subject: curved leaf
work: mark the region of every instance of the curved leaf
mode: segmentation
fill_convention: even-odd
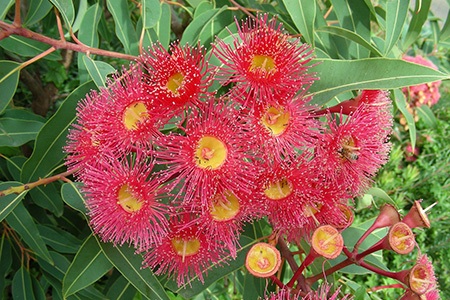
[[[308,96],[314,96],[311,104],[323,105],[340,93],[347,91],[361,89],[393,89],[401,87],[436,81],[450,78],[450,76],[439,71],[426,67],[404,61],[400,59],[380,58],[368,58],[370,59],[352,60],[339,60],[327,59],[319,61],[315,60],[316,65],[310,69],[312,72],[316,72],[319,79],[315,81],[309,90]]]
[[[19,79],[19,68],[20,64],[15,62],[9,61],[0,61],[0,89],[2,92],[0,96],[0,114],[5,110],[14,95],[16,91]]]
[[[416,130],[415,121],[413,116],[407,107],[408,105],[406,101],[405,95],[399,90],[395,90],[394,93],[394,100],[396,104],[396,106],[401,112],[405,118],[407,122],[409,134],[410,136],[411,146],[413,150],[415,148],[416,140]]]
[[[384,54],[386,55],[390,52],[393,47],[397,42],[403,29],[406,19],[409,8],[410,0],[401,0],[403,1],[395,0],[388,0],[386,10],[386,36],[385,41]]]
[[[79,3],[79,4],[76,17],[72,26],[72,32],[75,33],[78,31],[81,25],[82,23],[84,28],[87,24],[83,24],[82,22],[88,8],[88,5],[87,0],[80,0]]]
[[[306,0],[283,0],[284,5],[285,5],[287,10],[299,32],[302,35],[306,42],[314,47],[314,26],[316,14],[317,7],[316,1]]]
[[[87,238],[77,253],[66,273],[63,280],[63,293],[64,297],[71,295],[84,288],[94,283],[113,267],[112,265],[101,250],[97,242],[95,237],[91,235],[91,236]]]
[[[52,8],[53,7],[49,0],[31,0],[29,3],[27,15],[24,22],[24,27],[28,27],[36,23],[45,17]]]
[[[50,263],[53,263],[50,255],[45,243],[40,235],[35,222],[30,214],[23,204],[19,203],[11,213],[5,219],[12,228],[20,235],[23,240],[30,248],[35,254],[41,257]]]
[[[107,6],[113,17],[115,24],[115,31],[117,36],[121,42],[124,47],[127,54],[137,55],[139,53],[138,48],[138,39],[131,20],[130,17],[130,12],[128,8],[128,2],[126,1],[107,0]]]
[[[35,299],[32,285],[31,276],[27,269],[23,266],[16,272],[12,281],[12,291],[13,299]]]
[[[80,247],[81,241],[72,235],[68,232],[62,229],[58,228],[52,228],[47,225],[42,225],[38,224],[38,229],[43,239],[46,244],[60,253],[77,253]]]
[[[126,245],[119,247],[114,246],[110,243],[103,243],[99,242],[99,244],[106,256],[110,261],[123,276],[128,279],[131,284],[146,298],[152,300],[160,299],[165,300],[169,300],[169,298],[161,284],[149,268],[144,268],[146,269],[141,268],[142,260],[141,256],[135,254],[135,249],[127,247]]]
[[[60,183],[54,182],[44,186],[39,186],[34,188],[30,191],[30,195],[35,203],[41,207],[50,211],[56,216],[59,217],[63,214],[63,202],[61,197],[56,186]]]
[[[423,26],[427,19],[431,4],[431,0],[423,0],[419,1],[416,1],[416,5],[414,13],[409,25],[407,34],[405,36],[403,43],[403,49],[407,49],[416,41],[420,34]]]
[[[41,177],[47,176],[51,170],[61,162],[65,155],[62,149],[66,142],[66,136],[71,123],[75,120],[76,108],[78,101],[86,95],[91,89],[95,89],[94,82],[89,82],[80,86],[70,94],[55,114],[49,120],[40,131],[36,139],[34,151],[31,156],[24,165],[22,171],[22,182],[31,182],[37,180]]]
[[[12,7],[15,1],[13,0],[9,0],[5,1],[1,1],[0,4],[0,20],[3,20],[6,15],[11,7]]]
[[[141,4],[143,24],[144,29],[147,29],[152,27],[155,26],[159,19],[160,19],[161,11],[160,1],[158,0],[142,0],[142,4]]]
[[[102,87],[106,87],[106,79],[107,75],[112,73],[116,71],[115,70],[112,66],[105,62],[101,61],[95,61],[90,58],[86,56],[83,56],[83,61],[93,81],[94,81],[98,88]]]
[[[379,57],[383,56],[381,52],[375,47],[368,42],[358,34],[346,29],[339,27],[332,26],[328,26],[326,27],[322,27],[316,30],[316,32],[324,32],[339,36],[344,38],[350,41],[352,41],[362,46],[367,49],[375,56]]]
[[[71,27],[74,21],[75,16],[75,12],[72,0],[48,0],[57,8],[61,15],[67,27]]]
[[[74,209],[79,211],[80,212],[86,217],[86,207],[84,201],[84,199],[79,189],[80,189],[82,184],[80,183],[69,182],[62,185],[61,192],[64,202]]]
[[[0,46],[5,49],[9,51],[17,54],[21,56],[29,57],[33,57],[49,49],[50,47],[49,45],[33,40],[23,37],[14,35],[0,41]],[[61,55],[57,52],[52,52],[44,57],[44,59],[53,60],[62,60]]]

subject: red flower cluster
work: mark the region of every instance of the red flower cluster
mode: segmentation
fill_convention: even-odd
[[[348,200],[365,192],[379,168],[386,162],[390,146],[388,139],[392,125],[391,106],[388,94],[382,91],[364,91],[348,105],[321,111],[309,104],[311,98],[304,95],[316,78],[309,70],[313,56],[311,48],[286,34],[276,20],[265,15],[241,24],[231,46],[220,39],[213,46],[212,54],[221,62],[221,66],[210,65],[203,47],[172,45],[168,51],[158,44],[152,47],[127,70],[114,76],[105,89],[90,94],[78,106],[78,120],[69,133],[67,165],[83,183],[92,228],[103,240],[118,244],[129,243],[145,256],[144,266],[152,268],[157,274],[167,273],[175,276],[179,285],[187,284],[194,275],[202,280],[209,266],[220,264],[227,257],[235,257],[239,248],[239,235],[245,223],[266,216],[277,235],[295,240],[309,234],[321,225],[345,226],[349,219]],[[224,95],[208,91],[214,80],[228,86]]]

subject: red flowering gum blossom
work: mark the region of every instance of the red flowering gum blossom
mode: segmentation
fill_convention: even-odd
[[[324,257],[328,259],[333,259],[339,256],[342,251],[344,244],[342,236],[337,229],[330,225],[324,225],[319,227],[315,230],[311,239],[311,245],[315,252]]]
[[[246,259],[245,265],[247,269],[253,276],[265,278],[273,275],[277,272],[279,268],[281,263],[281,259],[280,252],[273,246],[269,244],[265,243],[258,243],[253,245],[247,254]]]
[[[398,222],[392,226],[389,230],[388,235],[388,242],[391,249],[400,254],[407,254],[411,252],[414,248],[416,244],[414,235],[409,226],[402,222]]]
[[[410,296],[410,298],[404,298],[407,299],[415,299],[412,295],[421,296],[417,299],[439,299],[439,293],[437,285],[437,280],[435,276],[434,269],[429,258],[425,255],[419,255],[416,264],[409,272],[407,276],[404,281],[409,288],[409,292],[405,293],[405,296]]]
[[[224,84],[231,83],[235,84],[231,92],[233,99],[251,109],[256,107],[280,104],[286,98],[292,97],[300,90],[302,94],[314,82],[314,77],[307,73],[312,56],[312,51],[307,44],[300,45],[300,39],[291,40],[289,36],[283,32],[281,25],[277,25],[277,18],[269,19],[267,14],[258,16],[256,20],[249,20],[238,27],[238,36],[234,36],[233,46],[219,39],[213,47],[214,53],[223,64],[218,71],[217,78]]]
[[[139,57],[139,60],[147,71],[147,78],[150,86],[149,93],[153,95],[157,100],[155,104],[167,113],[171,115],[175,114],[186,108],[198,105],[202,100],[211,82],[207,76],[208,64],[205,59],[206,51],[202,46],[192,47],[187,45],[183,46],[172,44],[168,52],[163,46],[159,43],[154,45],[145,53]]]

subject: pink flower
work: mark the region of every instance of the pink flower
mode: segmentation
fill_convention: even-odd
[[[163,239],[161,243],[150,250],[144,256],[144,261],[143,266],[153,269],[157,275],[166,274],[169,276],[175,275],[177,280],[178,286],[184,285],[196,277],[202,282],[204,281],[203,276],[212,265],[217,265],[224,260],[224,253],[215,241],[207,238],[204,232],[198,227],[198,223],[194,221],[193,216],[186,213],[182,213],[171,218],[169,234]]]
[[[435,104],[439,101],[440,97],[439,88],[441,84],[441,81],[434,81],[436,82],[422,84],[403,88],[402,90],[406,97],[411,107],[418,107],[425,104],[426,105],[431,106]],[[417,64],[429,67],[438,71],[438,67],[429,60],[419,55],[414,57],[405,55],[403,56],[403,60]]]
[[[140,56],[139,60],[147,71],[147,79],[150,86],[149,92],[157,101],[155,105],[165,110],[168,114],[173,115],[186,108],[198,105],[202,102],[204,96],[210,83],[209,77],[207,76],[208,64],[205,59],[206,53],[205,47],[198,46],[194,48],[187,45],[183,46],[171,44],[169,51],[165,50],[161,44],[156,44],[147,52]]]
[[[110,241],[116,244],[130,243],[140,251],[146,250],[154,244],[158,244],[167,233],[167,207],[158,201],[161,197],[160,183],[151,176],[155,161],[139,152],[116,158],[110,157],[103,157],[96,166],[88,169],[81,178],[85,185],[84,190],[87,196],[86,203],[93,231],[105,241]]]
[[[250,192],[254,179],[258,174],[258,167],[251,161],[251,156],[247,153],[254,142],[253,129],[247,124],[241,123],[242,117],[232,105],[221,102],[216,104],[211,100],[199,109],[193,109],[188,118],[184,134],[173,133],[161,136],[156,140],[157,148],[155,154],[161,164],[165,164],[169,167],[161,172],[161,176],[173,180],[168,184],[172,189],[180,188],[174,199],[182,198],[185,206],[191,205],[196,206],[200,205],[201,209],[209,209],[209,201],[216,192],[224,190]]]
[[[132,65],[129,71],[124,70],[123,74],[116,74],[113,80],[108,81],[108,88],[101,91],[100,95],[93,104],[96,108],[85,114],[90,114],[94,121],[90,122],[95,129],[99,139],[104,142],[107,147],[114,147],[125,152],[136,147],[149,147],[153,138],[157,133],[163,122],[167,117],[159,108],[154,106],[154,98],[149,95],[149,88],[144,81],[142,70],[138,65]]]
[[[339,298],[340,288],[339,286],[333,294],[332,295],[330,291],[331,289],[331,285],[324,283],[317,289],[319,290],[309,292],[303,299],[304,300],[340,300],[338,299],[345,300],[349,300],[353,298],[350,294],[346,295],[342,298]]]
[[[249,122],[253,124],[255,128],[255,134],[258,141],[258,149],[255,149],[255,153],[259,152],[269,161],[273,161],[279,164],[288,164],[293,162],[300,152],[308,151],[316,143],[319,133],[319,124],[310,112],[310,109],[306,105],[307,100],[300,97],[276,106],[270,105],[262,109],[248,115]]]
[[[380,113],[381,107],[376,108],[362,103],[352,114],[345,119],[341,113],[338,118],[329,116],[328,121],[329,130],[323,134],[317,147],[314,159],[316,165],[322,170],[322,174],[331,181],[356,194],[363,192],[369,185],[372,178],[383,164],[387,162],[390,149],[390,145],[387,141],[391,130],[387,121],[382,123],[385,113]]]
[[[256,20],[248,20],[238,27],[238,36],[234,36],[233,46],[219,39],[213,47],[214,53],[223,64],[223,67],[219,68],[217,78],[224,84],[233,83],[232,94],[234,99],[249,108],[260,107],[265,108],[270,105],[278,106],[283,103],[285,99],[289,99],[299,91],[303,92],[314,82],[314,77],[307,73],[312,56],[312,51],[307,44],[300,45],[299,38],[291,42],[289,36],[283,32],[281,25],[277,25],[277,18],[268,19],[268,14],[258,16]]]

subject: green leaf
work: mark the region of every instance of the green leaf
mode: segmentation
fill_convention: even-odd
[[[105,62],[101,61],[95,61],[90,58],[86,56],[83,56],[83,61],[93,81],[94,81],[98,88],[102,87],[106,87],[106,79],[107,75],[112,73],[116,71],[115,70],[112,66]]]
[[[142,8],[142,14],[144,29],[152,28],[152,27],[156,25],[160,18],[161,12],[160,0],[142,0],[142,4],[141,10]]]
[[[74,236],[68,232],[62,229],[56,227],[52,228],[47,225],[42,225],[38,224],[37,226],[40,234],[46,244],[54,249],[60,253],[77,253],[80,247],[81,241]]]
[[[19,119],[11,118],[0,117],[0,146],[4,146],[15,147],[20,146],[30,141],[35,139],[38,133],[44,124],[42,122],[31,120],[23,120]]]
[[[130,17],[130,12],[128,8],[128,2],[126,1],[107,0],[107,5],[108,9],[111,13],[115,22],[115,31],[117,36],[121,42],[124,47],[127,54],[135,55],[139,54],[138,43],[138,39],[131,20]]]
[[[157,299],[164,299],[169,300],[169,298],[161,284],[154,275],[150,269],[141,267],[142,263],[142,256],[135,254],[135,248],[130,248],[126,245],[119,247],[114,246],[110,243],[103,243],[99,242],[100,246],[109,260],[116,268],[146,299],[156,300]]]
[[[246,236],[241,236],[240,242],[241,248],[237,252],[237,256],[234,261],[230,256],[225,257],[215,264],[210,265],[203,273],[204,283],[199,280],[198,276],[194,276],[186,280],[185,284],[179,287],[178,286],[176,281],[170,280],[165,286],[174,292],[181,295],[186,298],[190,298],[200,293],[213,283],[226,275],[239,269],[245,264],[245,259],[248,250],[256,241]]]
[[[420,34],[422,30],[423,26],[427,19],[431,4],[431,0],[422,0],[420,1],[416,1],[416,4],[412,19],[409,24],[408,30],[405,36],[403,43],[403,49],[406,50],[416,41]]]
[[[31,279],[33,291],[35,298],[33,299],[40,300],[45,300],[47,299],[43,288],[38,280],[34,277],[35,275],[30,277],[32,278]],[[42,282],[43,285],[47,283]],[[36,275],[38,276],[40,277],[40,273],[39,275]]]
[[[371,195],[382,199],[387,202],[389,202],[394,205],[395,205],[395,201],[383,190],[379,188],[375,187],[373,187],[366,191],[366,194],[370,194]]]
[[[362,46],[367,49],[375,56],[379,57],[383,56],[381,52],[375,47],[368,42],[363,38],[356,33],[340,27],[330,26],[326,26],[328,27],[322,27],[316,30],[316,32],[323,32],[339,36],[346,39],[350,41],[352,41]]]
[[[208,40],[212,40],[213,36],[223,29],[223,27],[219,27],[216,22],[220,21],[219,16],[226,11],[228,7],[224,6],[221,8],[213,9],[202,14],[193,20],[187,27],[184,32],[180,42],[180,45],[188,44],[192,45],[199,41],[201,38],[206,39],[206,40],[201,40],[202,44],[205,44]]]
[[[34,188],[30,191],[30,195],[35,203],[41,207],[50,211],[57,217],[61,216],[63,212],[63,202],[61,197],[56,187],[57,183],[54,182],[44,186],[39,186]]]
[[[409,8],[410,0],[405,0],[401,1],[395,0],[387,0],[386,9],[386,36],[385,41],[384,54],[386,55],[390,52],[393,47],[397,42],[400,36],[405,24],[407,15]]]
[[[14,276],[12,282],[12,293],[13,299],[35,299],[33,291],[32,283],[30,273],[26,270],[24,266],[21,266],[17,271]]]
[[[30,57],[34,57],[39,54],[49,49],[50,47],[49,45],[33,40],[24,37],[12,35],[0,41],[0,46],[6,50],[19,55],[19,56]],[[53,52],[43,58],[56,61],[57,61],[62,59],[60,54],[57,52]]]
[[[36,224],[32,218],[28,211],[22,203],[19,203],[15,208],[6,218],[6,220],[11,227],[20,235],[23,240],[30,248],[34,253],[44,259],[50,263],[53,263],[52,259],[44,242],[38,231]]]
[[[74,21],[75,16],[75,12],[72,0],[48,0],[56,7],[60,13],[67,27],[71,28],[72,25]]]
[[[146,29],[144,29],[143,47],[145,48],[149,46],[153,43],[159,42],[167,50],[170,42],[171,28],[170,30],[171,16],[171,10],[170,5],[164,2],[161,2],[160,7],[161,13],[160,18],[154,27]],[[140,25],[139,30],[142,30],[142,20],[139,25]]]
[[[92,81],[80,86],[71,93],[57,111],[42,128],[37,137],[34,150],[31,156],[24,165],[22,171],[22,182],[31,182],[48,175],[53,168],[58,165],[65,156],[65,153],[61,150],[66,143],[66,136],[71,123],[75,120],[76,108],[79,100],[85,96],[90,90],[96,88]]]
[[[311,45],[314,48],[315,43],[314,38],[314,26],[317,8],[316,1],[306,0],[283,0],[284,5],[285,5],[287,10],[299,32],[303,37],[307,43]]]
[[[439,36],[439,41],[444,41],[450,38],[450,10],[447,15],[447,17],[444,25],[443,26]]]
[[[106,296],[109,298],[107,299],[124,300],[133,299],[133,298],[137,291],[136,290],[130,282],[125,277],[121,276],[119,276],[114,282],[108,290]]]
[[[98,25],[101,18],[102,11],[100,5],[97,3],[87,9],[85,14],[83,15],[82,22],[83,26],[80,26],[79,30],[78,39],[83,43],[89,46],[94,47],[98,47],[99,43],[98,30]]]
[[[0,244],[0,261],[2,262],[0,265],[0,293],[4,292],[4,288],[10,284],[6,282],[8,281],[6,278],[7,274],[10,272],[10,268],[12,264],[13,259],[12,261],[11,245],[8,239],[4,233],[1,237]]]
[[[68,269],[63,280],[63,293],[64,297],[71,295],[84,288],[94,283],[113,267],[112,265],[106,257],[100,248],[95,237],[92,235],[88,238],[87,238],[77,253],[74,259]]]
[[[7,13],[14,3],[16,1],[12,0],[9,0],[5,1],[1,1],[0,4],[0,20],[4,20],[5,17]]]
[[[79,4],[76,17],[72,26],[72,29],[73,33],[76,33],[79,29],[82,23],[84,17],[87,11],[88,7],[88,5],[87,0],[80,0],[79,3]],[[83,24],[83,27],[87,25],[90,25],[88,24]]]
[[[312,104],[323,105],[342,92],[360,89],[383,89],[387,90],[450,78],[450,76],[439,71],[426,67],[404,61],[400,59],[380,58],[367,58],[369,59],[351,60],[335,60],[331,59],[317,60],[312,63],[318,63],[311,68],[311,72],[316,72],[319,79],[315,81],[309,90],[308,95],[313,95]]]
[[[28,190],[24,191],[18,195],[14,194],[10,194],[10,195],[0,197],[0,221],[3,221],[10,213],[10,212],[14,210],[16,206],[20,203],[23,198],[28,192]],[[21,184],[23,183],[10,181],[11,182],[1,182],[0,185],[0,191],[8,189],[10,187],[14,187],[23,185]]]
[[[418,107],[416,107],[416,109],[417,111],[420,119],[423,120],[428,127],[429,128],[435,128],[437,124],[437,119],[430,107],[426,105],[422,105]]]
[[[64,202],[74,209],[80,211],[85,217],[87,213],[83,197],[80,191],[82,184],[80,183],[69,182],[62,185],[61,192]]]
[[[28,27],[36,23],[45,17],[52,8],[53,6],[50,2],[49,0],[30,0],[28,7],[28,10],[26,18],[25,16],[23,27]]]
[[[9,61],[0,61],[0,89],[2,92],[0,96],[0,115],[5,110],[15,93],[17,88],[19,78],[20,64],[15,62]]]
[[[412,149],[414,149],[416,144],[416,130],[415,121],[413,116],[409,111],[407,107],[408,105],[406,101],[405,95],[403,94],[401,90],[396,89],[394,92],[394,100],[396,104],[396,106],[401,112],[405,118],[407,122],[411,145]]]

